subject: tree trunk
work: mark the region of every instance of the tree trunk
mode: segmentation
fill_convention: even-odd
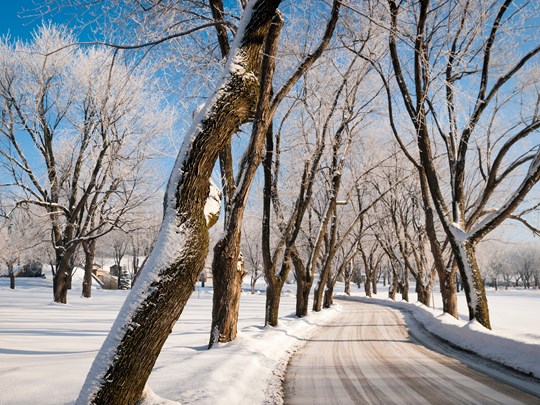
[[[328,283],[324,292],[324,297],[323,308],[329,308],[331,307],[333,303],[334,291],[334,283]]]
[[[395,300],[395,298],[397,291],[399,287],[399,281],[395,269],[393,269],[392,272],[392,278],[389,290],[389,295],[388,295],[390,299]]]
[[[300,318],[307,316],[308,313],[309,297],[313,283],[313,279],[303,263],[297,252],[293,250],[291,257],[295,272],[297,283],[296,306],[296,316]]]
[[[71,257],[74,252],[73,248],[65,249],[65,253],[59,257],[59,261],[57,261],[57,268],[55,274],[53,278],[53,282],[54,302],[58,303],[67,304],[67,294],[68,288],[71,282],[71,276],[70,272],[71,268]]]
[[[345,280],[344,292],[345,294],[350,296],[350,280],[351,279],[347,278]]]
[[[72,285],[73,275],[74,268],[72,264],[70,264],[66,276],[66,288],[67,290],[71,290],[72,289]]]
[[[402,286],[402,300],[409,302],[409,288],[408,271],[406,267],[404,270]]]
[[[326,280],[328,276],[328,270],[327,266],[324,266],[320,274],[318,282],[315,289],[314,294],[313,311],[320,312],[322,308],[323,303],[323,299],[324,289],[326,284]]]
[[[15,289],[15,279],[14,266],[12,263],[8,263],[7,265],[10,282],[10,289]]]
[[[376,295],[377,293],[377,276],[376,278],[374,273],[371,278],[372,289],[372,293]],[[374,271],[375,273],[375,270]]]
[[[484,282],[480,272],[476,258],[475,245],[468,240],[451,240],[454,249],[455,257],[462,281],[467,301],[469,313],[469,319],[477,321],[485,327],[491,329],[487,298],[485,292]]]
[[[213,303],[211,332],[209,344],[209,348],[216,343],[225,343],[234,340],[237,334],[237,326],[241,293],[242,289],[242,281],[245,274],[242,268],[239,264],[240,245],[238,240],[229,241],[228,238],[223,238],[214,246],[214,256],[212,264],[214,294],[213,295]]]
[[[300,318],[308,315],[309,298],[313,282],[311,281],[307,281],[297,282],[296,310],[296,316]]]
[[[83,297],[87,298],[91,298],[92,278],[92,272],[94,264],[96,240],[93,240],[88,242],[83,242],[82,244],[85,255],[85,262],[84,277],[82,287],[82,293]]]
[[[245,275],[243,268],[238,270],[238,262],[240,251],[241,225],[248,195],[258,167],[261,161],[264,146],[265,136],[271,126],[272,115],[270,101],[272,90],[272,82],[279,35],[283,24],[281,13],[276,13],[273,18],[273,23],[264,42],[264,56],[262,60],[258,101],[249,145],[240,164],[239,178],[242,180],[236,185],[238,189],[234,196],[226,225],[226,235],[216,246],[214,250],[213,272],[214,278],[214,295],[212,317],[212,326],[209,347],[216,342],[229,342],[235,338],[237,325],[242,280]],[[216,259],[221,261],[219,264]]]
[[[204,208],[209,193],[210,183],[209,179],[219,152],[225,143],[241,124],[253,117],[253,107],[256,103],[259,88],[257,79],[260,66],[262,44],[280,0],[258,0],[249,2],[237,34],[237,48],[232,49],[222,77],[217,86],[219,90],[209,99],[186,134],[168,184],[165,198],[164,219],[156,242],[135,286],[131,291],[92,366],[76,404],[133,404],[139,400],[148,378],[162,347],[187,303],[207,255],[209,238]]]
[[[279,312],[279,308],[282,288],[284,284],[284,280],[277,278],[272,282],[267,283],[266,295],[265,312],[265,325],[273,326],[274,327],[278,325]]]
[[[367,297],[372,297],[372,279],[371,272],[369,271],[367,271],[367,266],[365,271],[366,277],[365,284],[364,282],[364,287],[365,293]]]

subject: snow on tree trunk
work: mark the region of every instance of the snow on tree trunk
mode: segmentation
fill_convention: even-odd
[[[230,53],[226,67],[216,91],[197,116],[185,137],[167,187],[164,210],[164,218],[154,247],[143,267],[137,283],[130,293],[91,368],[77,400],[77,404],[133,404],[141,397],[144,387],[162,347],[192,294],[197,277],[203,268],[208,249],[209,238],[204,208],[209,192],[209,178],[218,154],[225,143],[236,130],[254,114],[252,110],[258,95],[258,85],[257,74],[260,68],[261,46],[280,0],[252,0],[246,8]]]
[[[487,328],[491,329],[487,299],[485,291],[484,283],[476,258],[475,246],[466,236],[466,235],[454,227],[453,234],[457,236],[451,239],[452,244],[456,262],[459,270],[467,300],[470,321],[475,320]]]
[[[327,278],[329,271],[329,266],[326,266],[321,269],[318,282],[315,288],[314,295],[313,311],[320,312],[322,308],[323,302],[323,296]]]

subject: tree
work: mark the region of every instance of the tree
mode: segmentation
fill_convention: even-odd
[[[37,259],[38,246],[44,242],[45,237],[43,228],[39,222],[39,218],[34,218],[28,209],[19,208],[15,210],[3,211],[0,217],[0,261],[6,265],[10,282],[10,288],[15,290],[15,279],[20,272],[24,269],[24,265],[34,261]],[[5,201],[0,201],[0,204]]]
[[[0,79],[1,137],[0,158],[3,171],[12,181],[4,187],[9,187],[17,196],[17,205],[32,205],[41,209],[49,218],[55,257],[53,288],[55,302],[66,303],[73,258],[83,240],[88,242],[121,225],[122,216],[138,203],[136,189],[140,185],[151,138],[164,129],[163,112],[159,112],[160,101],[151,92],[152,84],[144,74],[132,74],[130,66],[117,62],[117,55],[110,52],[91,49],[85,51],[65,47],[75,40],[64,31],[54,27],[42,27],[31,43],[10,45],[6,42],[1,43]]]
[[[214,249],[213,269],[215,294],[214,299],[212,328],[209,346],[211,347],[214,343],[231,341],[236,335],[236,327],[238,315],[239,293],[241,278],[237,268],[240,243],[241,225],[247,197],[258,166],[261,162],[266,139],[272,135],[272,119],[281,102],[298,81],[321,55],[328,45],[332,36],[339,16],[340,1],[333,1],[331,13],[322,38],[317,47],[307,55],[297,69],[293,71],[274,95],[273,90],[273,80],[278,40],[283,22],[281,14],[277,15],[267,39],[262,65],[260,93],[250,143],[241,163],[233,199],[231,204],[225,236],[217,243]],[[286,277],[281,274],[276,278],[275,272],[267,269],[268,259],[263,249],[263,262],[265,266],[265,279],[267,283],[266,298],[267,296],[265,323],[276,327],[279,304],[280,291]],[[288,273],[287,260],[283,260],[282,273]]]
[[[477,244],[489,233],[513,215],[533,187],[540,179],[540,149],[526,146],[526,141],[536,134],[540,124],[537,110],[538,100],[534,80],[524,81],[521,75],[525,67],[531,66],[540,49],[536,42],[516,45],[512,39],[520,32],[527,32],[525,11],[529,6],[514,6],[511,0],[437,4],[424,0],[414,3],[406,3],[389,0],[383,14],[389,19],[388,38],[390,63],[407,118],[399,123],[397,114],[391,114],[393,130],[405,153],[406,149],[402,134],[410,127],[415,138],[418,156],[417,165],[423,168],[419,173],[421,181],[426,183],[436,213],[452,249],[454,260],[464,284],[470,317],[490,329],[488,305],[475,251]],[[437,164],[437,151],[441,147],[447,166]],[[507,53],[515,54],[510,58],[502,57]],[[474,87],[476,96],[469,97]],[[512,42],[512,51],[506,46]]]
[[[220,150],[240,125],[252,118],[255,112],[253,108],[259,96],[258,78],[261,70],[261,49],[280,1],[256,0],[248,3],[234,41],[223,73],[216,91],[197,115],[186,135],[166,190],[164,217],[156,243],[118,317],[94,362],[76,403],[133,403],[141,397],[145,384],[166,339],[192,292],[197,278],[203,268],[208,249],[208,226],[203,212],[210,188],[210,175]],[[131,356],[136,351],[139,356]]]

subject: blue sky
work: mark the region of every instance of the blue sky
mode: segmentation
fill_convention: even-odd
[[[69,21],[76,17],[73,10],[51,13],[44,16],[35,11],[37,5],[33,2],[41,3],[39,0],[12,0],[3,2],[0,15],[0,35],[3,36],[9,34],[12,39],[19,39],[26,40],[30,39],[33,31],[44,21],[50,21],[61,24]]]
[[[2,4],[2,11],[0,19],[0,31],[1,35],[9,34],[13,38],[29,39],[30,35],[34,28],[41,23],[42,18],[22,18],[18,15],[25,10],[30,10],[34,8],[32,0],[18,0],[14,1],[7,1]]]

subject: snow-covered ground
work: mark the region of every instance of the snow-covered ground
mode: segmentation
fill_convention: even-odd
[[[276,328],[263,328],[264,310],[264,294],[244,294],[241,301],[239,335],[236,341],[206,350],[209,337],[212,297],[210,288],[197,288],[167,342],[149,380],[149,385],[157,396],[187,404],[255,404],[280,402],[281,376],[289,354],[314,332],[317,324],[329,321],[339,310],[339,306],[299,320],[293,316],[295,301],[293,293],[285,294],[282,298],[280,326]],[[8,278],[0,278],[0,404],[58,404],[73,403],[94,358],[128,292],[95,290],[91,300],[81,298],[79,286],[68,294],[68,305],[52,304],[51,277],[44,279],[17,279],[16,290],[8,290]],[[497,360],[503,362],[513,358],[521,368],[538,376],[540,360],[540,323],[537,319],[540,300],[540,291],[489,291],[488,295],[495,333],[486,332],[476,325],[439,316],[437,312],[412,304],[392,304],[406,307],[428,328],[448,339],[471,343],[470,349],[490,348]],[[386,294],[381,286],[377,299],[385,300]],[[146,403],[159,403],[158,399],[150,397]],[[460,301],[461,312],[467,312],[464,304]],[[295,287],[286,285],[284,289],[294,291]]]

